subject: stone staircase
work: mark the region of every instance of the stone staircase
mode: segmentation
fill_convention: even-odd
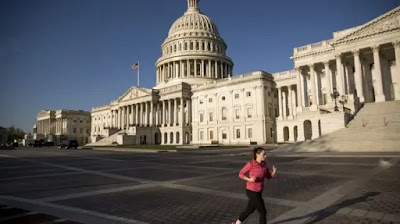
[[[87,144],[86,146],[109,146],[115,144],[116,144],[117,140],[117,136],[120,134],[125,134],[125,130],[121,130],[108,137],[106,137],[96,142]]]
[[[305,151],[309,152],[320,151],[342,151],[346,152],[357,151],[369,151],[373,152],[394,151],[400,151],[400,101],[389,101],[391,102],[373,103],[368,103],[361,109],[350,123],[345,128],[311,141],[295,144],[288,146],[282,147],[282,151]]]

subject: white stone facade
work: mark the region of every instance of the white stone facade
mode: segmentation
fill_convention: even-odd
[[[363,104],[367,102],[378,102],[400,99],[399,75],[400,67],[400,6],[372,21],[360,26],[333,33],[333,39],[301,47],[295,48],[293,57],[295,70],[277,73],[272,75],[262,71],[247,74],[232,76],[233,62],[226,54],[227,46],[221,37],[215,24],[199,10],[198,0],[188,0],[188,10],[172,26],[166,39],[161,47],[163,55],[156,61],[156,86],[151,89],[133,87],[118,99],[105,106],[94,108],[91,113],[92,121],[91,142],[98,144],[170,144],[174,145],[191,144],[211,144],[215,143],[228,145],[259,144],[302,141],[316,138],[344,127]],[[335,111],[335,101],[331,96],[335,88],[339,96],[336,101],[339,111]]]
[[[34,139],[44,139],[48,141],[54,142],[56,144],[63,140],[77,140],[80,145],[84,145],[89,142],[89,138],[91,131],[91,121],[90,112],[83,111],[79,110],[58,110],[54,111],[46,110],[42,110],[37,116],[37,123],[34,129]]]
[[[344,127],[351,116],[355,114],[364,103],[381,102],[400,99],[400,91],[399,87],[400,75],[400,6],[389,12],[363,25],[333,33],[333,39],[295,48],[293,58],[296,70],[273,74],[279,93],[279,115],[277,123],[278,142],[288,142],[310,140]],[[334,111],[335,101],[331,96],[335,88],[339,96],[336,102],[339,106],[339,112]]]

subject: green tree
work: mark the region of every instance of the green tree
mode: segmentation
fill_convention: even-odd
[[[25,133],[22,129],[16,128],[14,126],[10,126],[12,127],[7,128],[7,133],[8,137],[7,142],[10,143],[14,141],[15,140],[23,139],[25,135]]]

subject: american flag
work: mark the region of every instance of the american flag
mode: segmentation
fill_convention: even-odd
[[[139,64],[137,63],[131,66],[132,70],[135,70],[139,68]]]

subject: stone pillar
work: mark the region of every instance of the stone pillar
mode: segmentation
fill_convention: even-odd
[[[282,91],[282,106],[283,114],[282,112],[283,118],[284,119],[288,118],[287,117],[287,105],[286,92]]]
[[[215,67],[215,73],[214,78],[218,78],[218,62],[216,61],[214,61]]]
[[[325,61],[324,64],[325,74],[327,90],[328,90],[327,95],[327,103],[333,102],[332,101],[332,100],[330,96],[330,95],[332,92],[332,77],[329,65],[329,61]]]
[[[178,126],[179,121],[178,120],[178,102],[177,98],[173,99],[174,101],[174,120],[175,126]]]
[[[201,76],[204,77],[205,77],[205,71],[204,66],[205,68],[205,62],[203,58],[201,61],[202,65],[201,63]]]
[[[354,56],[355,72],[356,91],[357,95],[358,96],[361,103],[365,102],[363,91],[362,72],[362,66],[360,58],[360,50],[357,50],[353,51]]]
[[[207,77],[211,78],[211,60],[207,60],[208,71],[207,74],[208,72]]]
[[[167,112],[168,110],[167,122],[168,126],[171,126],[172,122],[171,115],[172,114],[171,111],[171,101],[169,98],[167,101],[167,109],[168,107]]]
[[[188,58],[187,63],[187,72],[186,77],[190,77],[190,61]]]
[[[151,100],[150,102],[150,120],[149,125],[152,126],[153,126],[154,122],[154,104]]]
[[[282,110],[283,106],[282,101],[282,87],[279,87],[278,90],[278,99],[279,115],[278,120],[282,120],[283,116],[282,115]]]
[[[300,67],[297,67],[295,68],[296,72],[296,76],[297,80],[296,84],[297,98],[297,106],[299,111],[300,111],[303,105],[303,100],[302,98],[304,90],[304,86],[302,86],[302,82],[301,77],[302,79],[302,71]]]
[[[336,56],[335,54],[336,60],[336,88],[338,92],[340,95],[344,95],[345,93],[344,83],[343,72],[343,66],[342,61],[341,54],[337,54]]]
[[[290,84],[288,87],[288,98],[289,96],[288,100],[289,114],[288,118],[291,119],[293,119],[293,109],[292,94],[292,87]]]
[[[187,112],[188,116],[188,123],[190,126],[192,121],[191,114],[191,110],[192,106],[191,103],[191,99],[188,99],[187,102],[188,108]]]
[[[167,124],[166,119],[166,101],[164,100],[165,101],[161,101],[163,102],[163,106],[162,119],[162,125],[165,126],[163,125]]]
[[[396,67],[395,71],[397,72],[397,79],[398,81],[394,87],[394,94],[395,100],[400,100],[400,65],[400,41],[396,41],[392,43],[394,48],[395,55]]]
[[[139,126],[139,104],[135,104],[135,125],[138,126]]]
[[[144,125],[147,126],[149,125],[149,102],[144,102],[145,106],[144,104],[144,111],[145,109],[144,113],[145,117],[144,118]]]
[[[120,107],[118,110],[118,118],[117,116],[118,122],[117,120],[118,125],[118,129],[121,129],[121,121],[122,111]]]
[[[139,125],[142,126],[144,125],[143,118],[143,103],[139,103]]]
[[[312,107],[316,108],[318,104],[317,102],[317,98],[316,93],[317,95],[316,80],[316,76],[314,68],[314,64],[310,64],[309,66],[310,70],[310,82],[311,86],[312,102]]]
[[[184,112],[184,98],[181,98],[180,102],[181,100],[181,123],[180,121],[181,126],[184,126],[185,119]]]
[[[194,59],[194,77],[197,77],[198,76],[197,63],[197,59]]]
[[[379,45],[372,47],[374,60],[374,67],[376,76],[374,77],[376,82],[375,102],[384,102],[385,100],[385,94],[384,96],[382,77],[381,66],[379,50]]]

